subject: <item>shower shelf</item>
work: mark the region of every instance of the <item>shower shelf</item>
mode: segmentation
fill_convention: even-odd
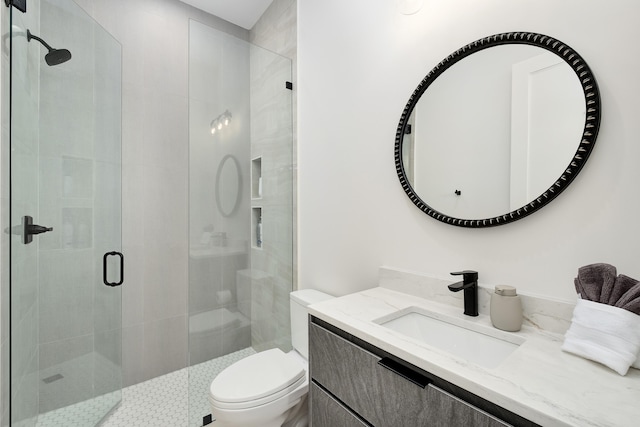
[[[252,207],[251,212],[251,233],[252,237],[251,240],[252,244],[251,245],[253,249],[262,250],[263,246],[263,242],[262,213],[262,207]]]
[[[262,157],[258,157],[251,160],[251,195],[252,199],[261,199],[263,193],[262,170]]]

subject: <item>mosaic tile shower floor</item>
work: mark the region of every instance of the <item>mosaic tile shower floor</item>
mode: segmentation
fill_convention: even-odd
[[[214,377],[225,368],[235,362],[256,353],[251,347],[200,364],[164,375],[145,382],[122,389],[122,403],[100,426],[107,427],[130,427],[145,426],[180,427],[198,427],[202,425],[202,416],[210,413],[207,399],[209,386]],[[114,395],[107,395],[82,402],[40,415],[36,427],[92,427],[97,419],[114,400]],[[193,420],[187,421],[190,414]],[[191,403],[191,415],[188,411]]]

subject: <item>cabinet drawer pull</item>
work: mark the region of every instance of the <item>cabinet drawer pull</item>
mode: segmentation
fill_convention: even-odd
[[[377,364],[381,366],[400,376],[405,379],[422,388],[424,388],[431,383],[431,380],[419,373],[389,358],[385,357],[378,361]]]

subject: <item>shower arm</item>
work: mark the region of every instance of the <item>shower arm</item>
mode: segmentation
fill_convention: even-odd
[[[32,34],[30,31],[30,30],[27,29],[27,40],[28,42],[32,40],[30,39],[35,39],[48,49],[48,51],[50,51],[54,50],[52,47],[41,38]]]

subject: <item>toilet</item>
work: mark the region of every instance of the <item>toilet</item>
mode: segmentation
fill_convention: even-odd
[[[309,387],[308,364],[308,317],[307,306],[334,297],[315,290],[305,289],[290,293],[290,307],[291,333],[293,349],[288,354],[277,348],[260,352],[239,361],[223,370],[211,383],[209,397],[213,416],[216,420],[215,427],[306,427],[308,423],[307,393]]]

